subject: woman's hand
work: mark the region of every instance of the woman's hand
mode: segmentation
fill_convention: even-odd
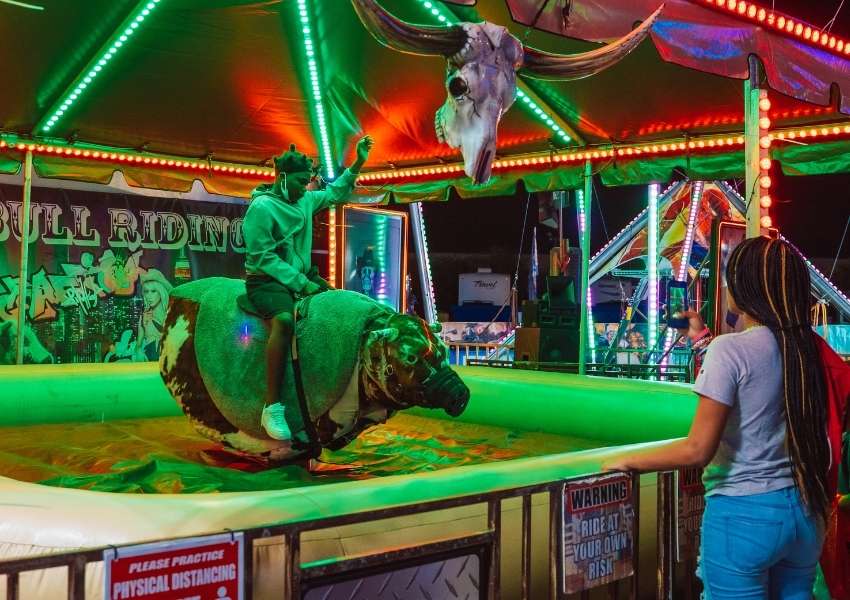
[[[681,314],[682,316],[688,319],[689,324],[687,328],[680,329],[678,330],[681,335],[686,335],[692,340],[701,335],[705,331],[706,327],[704,320],[698,312],[694,311],[687,311]]]
[[[604,472],[610,472],[614,471],[621,472],[628,472],[634,470],[629,463],[628,456],[620,456],[609,459],[603,462],[601,469]]]

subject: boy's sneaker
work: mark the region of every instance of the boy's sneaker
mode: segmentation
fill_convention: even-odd
[[[274,403],[264,408],[262,413],[261,422],[262,427],[271,438],[283,441],[290,440],[292,436],[291,431],[285,418],[285,407],[280,403]]]

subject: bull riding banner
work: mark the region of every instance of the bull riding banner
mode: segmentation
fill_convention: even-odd
[[[31,196],[28,279],[26,297],[25,363],[70,363],[156,360],[170,291],[175,285],[199,278],[214,276],[242,277],[244,270],[242,224],[247,204],[236,200],[225,203],[142,196],[128,194],[33,187]],[[0,184],[0,364],[14,363],[17,328],[22,210],[22,186]]]

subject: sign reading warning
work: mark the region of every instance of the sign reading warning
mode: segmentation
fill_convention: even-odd
[[[626,474],[615,474],[590,478],[565,484],[563,506],[563,523],[564,592],[570,594],[594,588],[629,576],[633,574],[634,518],[634,507],[632,497],[632,477]]]
[[[677,523],[677,560],[680,562],[697,557],[700,545],[702,517],[705,505],[705,489],[702,482],[702,469],[696,468],[687,468],[676,471],[677,481],[676,489],[677,497],[676,507],[677,511],[676,519]]]
[[[243,534],[237,533],[193,538],[180,541],[146,544],[104,551],[104,600],[125,600],[138,598],[148,600],[243,600]]]

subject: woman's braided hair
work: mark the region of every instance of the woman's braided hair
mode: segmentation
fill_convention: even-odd
[[[809,272],[799,252],[787,242],[761,237],[745,240],[731,253],[726,271],[729,292],[738,308],[772,330],[782,356],[787,447],[793,475],[804,502],[813,512],[825,518],[831,505],[826,482],[830,456],[826,432],[827,420],[826,384],[811,318],[811,285]]]

